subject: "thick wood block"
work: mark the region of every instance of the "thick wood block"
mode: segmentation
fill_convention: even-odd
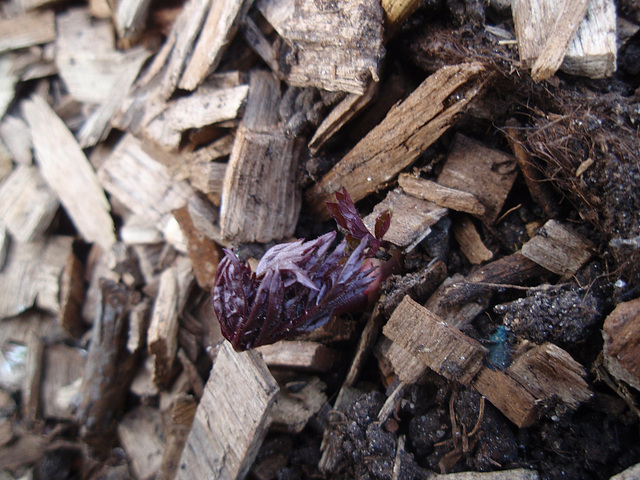
[[[469,383],[481,368],[486,349],[476,341],[465,335],[456,328],[448,324],[407,296],[398,306],[385,326],[383,332],[388,338],[397,343],[422,362],[433,370],[447,378],[465,384]]]
[[[198,407],[191,431],[184,449],[176,478],[182,480],[198,480],[212,478],[223,480],[241,479],[245,477],[266,434],[270,421],[269,414],[279,388],[259,354],[253,351],[235,352],[228,342],[223,342],[220,347],[202,398]]]

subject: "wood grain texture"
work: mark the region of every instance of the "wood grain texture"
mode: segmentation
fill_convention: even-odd
[[[43,178],[55,192],[81,235],[88,243],[97,243],[107,251],[115,241],[114,225],[110,213],[110,206],[95,171],[70,131],[42,97],[35,95],[23,103],[23,112],[32,132],[35,155]]]
[[[194,90],[204,79],[208,73],[215,70],[223,54],[238,28],[242,18],[252,3],[246,0],[217,0],[211,2],[207,15],[188,62],[186,64],[179,83],[180,88],[187,90]]]
[[[486,350],[476,341],[465,335],[456,328],[448,324],[407,296],[398,306],[383,329],[384,335],[406,350],[431,369],[449,379],[465,384],[469,383],[480,370]]]
[[[521,61],[527,66],[532,66],[532,77],[537,81],[547,79],[559,69],[572,74],[600,78],[611,75],[616,70],[616,14],[615,5],[612,0],[565,0],[561,2],[553,0],[513,0],[512,7],[516,34]]]
[[[521,251],[523,256],[537,263],[550,271],[567,278],[575,274],[592,256],[594,247],[592,243],[566,226],[555,220],[549,220],[538,231],[536,235],[523,245]]]
[[[249,96],[243,120],[238,129],[225,174],[220,211],[220,227],[224,238],[244,242],[266,242],[292,235],[296,225],[301,206],[301,194],[298,182],[298,162],[305,140],[287,135],[279,121],[280,92],[278,80],[268,72],[255,72],[251,79]]]
[[[376,0],[354,2],[347,0],[338,0],[329,3],[310,0],[295,1],[291,0],[263,0],[256,3],[258,9],[279,34],[281,39],[276,48],[280,74],[292,85],[304,87],[311,86],[331,91],[343,91],[360,95],[366,92],[370,83],[379,81],[381,60],[384,54],[383,41],[383,10]]]
[[[39,12],[29,12],[14,18],[4,18],[0,20],[0,53],[50,42],[56,40],[55,18],[53,10],[46,10]]]
[[[228,342],[223,342],[219,349],[209,378],[206,384],[204,394],[197,409],[193,425],[183,452],[176,478],[180,480],[199,480],[207,478],[214,478],[222,480],[233,480],[245,477],[267,432],[270,421],[269,414],[279,388],[259,355],[252,351],[236,353]]]
[[[314,214],[323,219],[328,219],[329,215],[324,203],[333,200],[333,194],[344,187],[356,203],[394,178],[403,169],[409,165],[447,130],[454,122],[456,117],[480,91],[480,81],[483,77],[484,67],[478,63],[467,63],[454,66],[445,66],[427,78],[409,97],[390,111],[381,123],[374,128],[317,183],[305,192],[305,198]]]

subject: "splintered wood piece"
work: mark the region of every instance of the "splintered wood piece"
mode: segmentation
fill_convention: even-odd
[[[568,73],[596,78],[601,78],[612,74],[616,68],[616,10],[614,0],[565,0],[561,2],[550,0],[513,0],[512,7],[515,29],[521,61],[527,66],[533,66],[532,76],[535,81],[542,81],[553,75],[559,68]]]
[[[210,291],[213,286],[217,266],[222,256],[222,252],[219,246],[201,230],[191,216],[189,206],[185,206],[172,212],[178,222],[187,241],[187,251],[192,264],[198,285],[205,291]]]
[[[279,81],[268,72],[256,71],[251,75],[250,90],[243,120],[237,132],[224,180],[220,213],[220,224],[223,237],[241,242],[266,242],[292,235],[296,225],[301,206],[301,194],[298,182],[298,161],[303,145],[301,139],[288,137],[278,122],[278,108],[280,104]]]
[[[640,390],[640,350],[638,346],[640,342],[640,298],[631,301],[618,304],[611,314],[605,319],[603,330],[604,343],[604,363],[607,369],[613,376]]]
[[[385,14],[386,35],[388,39],[398,28],[420,5],[420,0],[381,0],[381,4]]]
[[[115,438],[117,414],[123,406],[132,380],[135,374],[137,365],[137,355],[130,354],[126,347],[128,326],[127,317],[130,307],[136,296],[124,286],[111,281],[106,280],[101,282],[102,291],[101,312],[94,325],[85,372],[79,394],[79,403],[76,415],[78,422],[82,426],[81,435],[83,439],[103,455],[110,451],[112,443]]]
[[[321,219],[328,219],[329,215],[324,203],[333,200],[333,194],[344,187],[356,203],[395,177],[400,171],[409,165],[444,133],[455,121],[458,115],[478,94],[486,77],[484,67],[478,63],[466,63],[461,65],[443,67],[429,77],[404,101],[390,110],[382,122],[374,128],[316,184],[306,191],[305,196],[312,212]]]
[[[280,70],[289,85],[305,87],[310,86],[331,91],[343,91],[360,95],[366,92],[371,81],[379,81],[381,62],[384,52],[383,43],[383,12],[379,2],[370,0],[354,3],[348,0],[337,0],[330,6],[309,0],[262,0],[257,3],[257,7],[282,38],[276,55]]]
[[[151,81],[155,76],[160,75],[159,95],[166,100],[172,95],[177,87],[187,61],[200,32],[205,16],[211,5],[211,0],[190,0],[185,3],[173,24],[161,51],[157,54],[145,76],[141,81],[141,86],[151,85]]]
[[[191,94],[168,102],[164,111],[146,125],[143,129],[143,133],[157,144],[170,151],[178,148],[182,139],[182,133],[188,129],[197,128],[237,118],[248,93],[248,86],[244,85],[227,88],[209,88],[204,84]]]
[[[412,384],[418,381],[428,370],[427,366],[415,356],[396,342],[393,342],[385,337],[377,344],[377,355],[386,367],[390,376],[394,372],[402,384]]]
[[[520,285],[543,274],[545,270],[536,263],[519,253],[515,253],[486,264],[466,277],[449,277],[429,299],[425,305],[432,312],[456,327],[460,328],[469,323],[486,308],[494,291],[502,285]]]
[[[537,419],[539,415],[539,406],[535,397],[522,385],[516,380],[503,371],[494,371],[488,368],[483,368],[475,379],[473,383],[474,388],[516,425],[521,428],[531,426]]]
[[[62,343],[56,343],[46,347],[44,355],[41,396],[43,404],[43,417],[49,419],[74,421],[75,417],[72,410],[72,394],[79,388],[79,382],[84,374],[87,357],[86,352],[80,348],[68,346]]]
[[[467,192],[475,196],[484,206],[486,211],[478,217],[489,224],[493,223],[500,213],[517,175],[517,170],[515,158],[500,151],[488,148],[481,143],[466,137],[460,134],[456,134],[452,149],[437,180],[439,184]]]
[[[469,383],[481,368],[486,349],[476,341],[463,334],[456,328],[448,324],[410,298],[406,296],[396,309],[383,329],[385,336],[402,347],[431,369],[449,379],[465,384]]]
[[[94,146],[99,142],[105,140],[111,130],[111,119],[119,106],[126,96],[139,73],[150,52],[142,49],[133,49],[127,53],[128,57],[126,62],[124,62],[118,76],[114,81],[107,99],[91,115],[83,125],[78,134],[78,141],[82,148],[86,148]]]
[[[420,178],[410,174],[401,174],[398,178],[398,182],[401,188],[408,194],[421,199],[427,200],[441,206],[457,211],[465,212],[480,217],[485,214],[486,209],[474,194],[453,188],[448,187],[429,180]]]
[[[244,478],[253,462],[270,424],[270,412],[279,389],[277,384],[259,354],[253,351],[235,352],[229,343],[225,341],[220,346],[195,417],[181,460],[176,479],[185,480],[212,478],[230,480]]]
[[[301,432],[312,417],[317,414],[327,402],[327,396],[324,392],[326,385],[317,377],[311,377],[301,389],[291,393],[281,390],[276,397],[274,405],[271,412],[272,424],[269,430],[284,432],[292,434],[297,434]]]
[[[252,19],[250,15],[245,15],[241,27],[242,33],[245,41],[260,57],[269,67],[275,74],[279,69],[276,56],[276,53],[271,43],[254,20]]]
[[[389,209],[393,212],[389,229],[383,238],[396,246],[405,247],[410,250],[427,236],[431,231],[431,227],[447,214],[448,210],[431,202],[419,199],[406,194],[400,189],[396,189],[389,192],[386,198],[376,206],[371,214],[364,218],[364,223],[372,233],[375,228],[375,223],[379,215],[384,211]]]
[[[54,236],[44,240],[28,243],[11,242],[8,248],[6,263],[0,273],[0,318],[14,316],[35,305],[42,309],[57,315],[60,311],[60,279],[68,259],[72,253],[73,237]]]
[[[475,226],[470,218],[466,216],[457,217],[453,224],[453,232],[462,252],[472,264],[480,264],[488,261],[493,258],[493,253],[484,244]]]
[[[159,470],[164,456],[166,441],[161,413],[157,408],[141,405],[126,413],[117,426],[118,436],[128,459],[130,460],[132,469],[137,478],[149,478]]]
[[[130,44],[142,36],[147,19],[149,6],[151,2],[150,0],[117,0],[113,14],[113,22],[119,38],[127,41],[127,44]]]
[[[179,84],[180,88],[187,90],[194,90],[206,78],[207,74],[216,69],[227,47],[231,42],[241,21],[252,2],[245,0],[220,0],[211,2],[209,10],[188,62],[185,66]]]
[[[573,275],[591,258],[594,246],[590,241],[578,234],[568,227],[555,220],[549,220],[538,231],[536,235],[523,245],[521,251],[523,256],[537,263],[552,272],[567,278]]]
[[[167,438],[165,451],[161,466],[155,478],[158,480],[171,480],[175,479],[180,463],[180,459],[190,431],[196,411],[197,405],[196,400],[191,396],[183,393],[179,393],[174,396],[169,412],[170,418],[168,425],[165,429]]]
[[[368,89],[361,95],[353,94],[349,94],[337,105],[333,109],[324,119],[317,129],[308,145],[311,153],[315,155],[346,123],[353,118],[371,103],[372,100],[377,96],[379,83],[375,82],[371,82]]]
[[[299,370],[313,372],[328,372],[340,361],[341,357],[340,353],[336,350],[319,343],[307,341],[281,341],[273,344],[261,346],[256,349],[262,356],[266,364],[271,368],[281,368]]]
[[[26,13],[12,18],[4,18],[0,20],[0,53],[11,50],[15,50],[54,41],[56,37],[55,18],[53,10],[40,11]]]
[[[162,154],[153,150],[131,135],[126,135],[118,144],[98,170],[98,178],[107,191],[135,213],[146,216],[156,225],[161,226],[161,220],[173,210],[184,206],[193,193],[189,185],[185,182],[174,182],[170,177],[168,168],[164,164]]]
[[[55,192],[47,185],[36,167],[19,165],[0,186],[0,203],[3,207],[0,211],[0,219],[15,238],[21,242],[28,242],[41,239],[45,231],[50,225],[59,206],[59,202]]]
[[[220,205],[223,186],[227,167],[226,163],[215,162],[211,161],[193,162],[190,167],[189,183],[196,189],[213,199],[213,201]]]
[[[518,356],[507,369],[507,373],[525,387],[539,401],[547,402],[553,398],[557,398],[573,410],[577,409],[580,404],[590,399],[593,395],[585,379],[586,373],[582,365],[573,359],[569,353],[552,343],[546,343],[534,347]]]
[[[42,97],[35,95],[23,103],[23,111],[32,133],[35,154],[42,175],[51,188],[55,191],[74,224],[85,240],[90,243],[97,243],[106,250],[116,241],[113,221],[110,215],[110,206],[95,171],[70,131]]]
[[[161,274],[158,293],[154,303],[148,334],[148,345],[149,351],[154,357],[154,383],[160,387],[166,387],[170,381],[178,345],[178,295],[177,272],[175,267],[170,267]]]

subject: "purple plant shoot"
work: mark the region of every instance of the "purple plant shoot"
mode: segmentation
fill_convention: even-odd
[[[364,236],[354,250],[349,254],[344,240],[332,250],[330,248],[336,237],[336,232],[331,232],[311,241],[300,240],[290,243],[276,245],[265,253],[254,272],[231,251],[225,249],[225,256],[218,266],[213,289],[213,307],[220,323],[222,334],[238,352],[267,344],[321,327],[334,315],[366,306],[367,300],[366,290],[373,281],[372,270],[363,267],[371,236]]]

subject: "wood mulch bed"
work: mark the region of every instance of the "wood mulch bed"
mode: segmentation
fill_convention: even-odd
[[[404,479],[632,479],[640,476],[640,5],[632,0],[371,0],[188,0],[184,2],[13,0],[0,4],[0,479]],[[224,339],[212,305],[212,289],[227,248],[255,269],[268,248],[297,239],[312,240],[338,229],[327,204],[345,192],[353,199],[366,227],[377,236],[389,210],[392,214],[377,261],[389,267],[366,307],[338,314],[316,330],[240,352]]]

